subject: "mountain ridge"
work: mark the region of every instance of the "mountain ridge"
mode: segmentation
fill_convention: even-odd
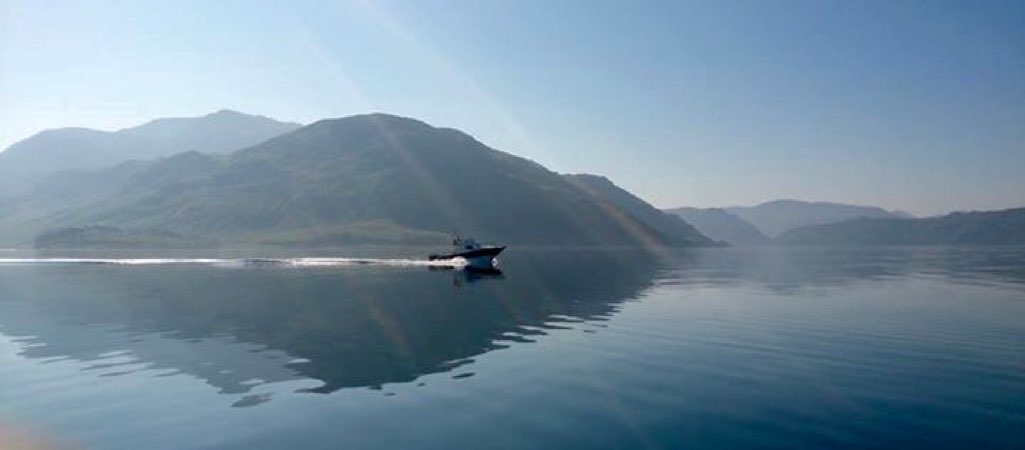
[[[63,184],[45,185],[15,202],[0,203],[0,227],[14,231],[6,238],[25,242],[31,235],[63,228],[110,227],[120,230],[158,230],[162,233],[228,241],[328,245],[381,240],[380,231],[401,242],[438,242],[443,234],[453,230],[510,244],[571,245],[711,245],[711,241],[667,235],[608,201],[590,193],[535,162],[487,147],[466,133],[446,128],[436,128],[414,119],[378,113],[319,121],[222,156],[189,151],[149,162],[123,164],[97,172],[81,171]],[[75,194],[81,202],[64,202],[67,193]]]
[[[839,222],[846,220],[865,217],[872,218],[897,218],[901,215],[876,206],[865,206],[823,201],[808,201],[789,199],[778,199],[751,206],[737,206],[722,208],[726,211],[736,215],[757,228],[768,237],[774,238],[789,230],[804,226]]]
[[[31,185],[46,176],[65,170],[88,170],[112,166],[133,159],[145,160],[191,150],[219,154],[241,149],[298,128],[299,124],[279,121],[263,116],[223,109],[203,116],[188,117],[158,118],[139,125],[112,131],[105,131],[79,127],[70,127],[44,130],[13,144],[0,153],[0,192],[7,196],[23,192]]]
[[[609,202],[637,218],[642,222],[662,234],[680,237],[676,244],[703,245],[719,245],[714,238],[710,239],[691,224],[679,217],[663,212],[626,190],[618,186],[605,176],[590,174],[563,174],[564,177],[592,194]]]

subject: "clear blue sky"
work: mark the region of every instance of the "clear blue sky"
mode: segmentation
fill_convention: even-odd
[[[202,115],[224,107],[303,123],[375,110],[404,115],[469,132],[490,146],[538,161],[556,171],[601,173],[660,207],[750,204],[776,198],[840,201],[903,209],[919,214],[1025,206],[1025,2],[967,1],[555,1],[212,1],[0,0],[0,149],[45,128],[75,125],[114,130],[158,117]]]

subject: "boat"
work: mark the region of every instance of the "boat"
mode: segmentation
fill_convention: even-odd
[[[482,245],[471,238],[464,238],[456,235],[453,240],[454,251],[450,253],[440,254],[431,254],[428,258],[430,261],[449,260],[457,258],[461,258],[465,260],[470,268],[493,268],[495,265],[495,258],[507,247],[503,246]]]

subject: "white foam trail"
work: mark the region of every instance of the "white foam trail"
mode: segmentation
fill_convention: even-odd
[[[240,262],[244,260],[220,259],[182,259],[160,258],[45,258],[0,258],[0,264],[100,264],[123,265],[158,265],[181,264],[209,265],[216,264],[229,264],[235,261]]]
[[[461,258],[457,258],[449,260],[439,260],[397,259],[350,258],[294,258],[292,259],[282,260],[289,265],[306,267],[331,266],[367,265],[390,266],[425,266],[448,267],[459,267],[465,265],[466,261]]]
[[[448,260],[397,259],[375,258],[233,258],[229,259],[219,258],[0,258],[0,265],[66,264],[101,264],[138,266],[161,265],[200,265],[237,267],[244,266],[275,265],[293,267],[332,267],[366,265],[379,266],[397,266],[451,267],[458,268],[465,266],[467,262],[462,258],[456,258]]]

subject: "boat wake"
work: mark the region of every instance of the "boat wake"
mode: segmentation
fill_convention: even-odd
[[[0,265],[55,265],[88,264],[134,266],[175,265],[219,266],[228,267],[267,266],[296,267],[333,267],[356,266],[388,266],[403,267],[414,266],[456,268],[461,268],[467,265],[467,261],[461,258],[438,260],[369,258],[206,258],[0,258]]]

